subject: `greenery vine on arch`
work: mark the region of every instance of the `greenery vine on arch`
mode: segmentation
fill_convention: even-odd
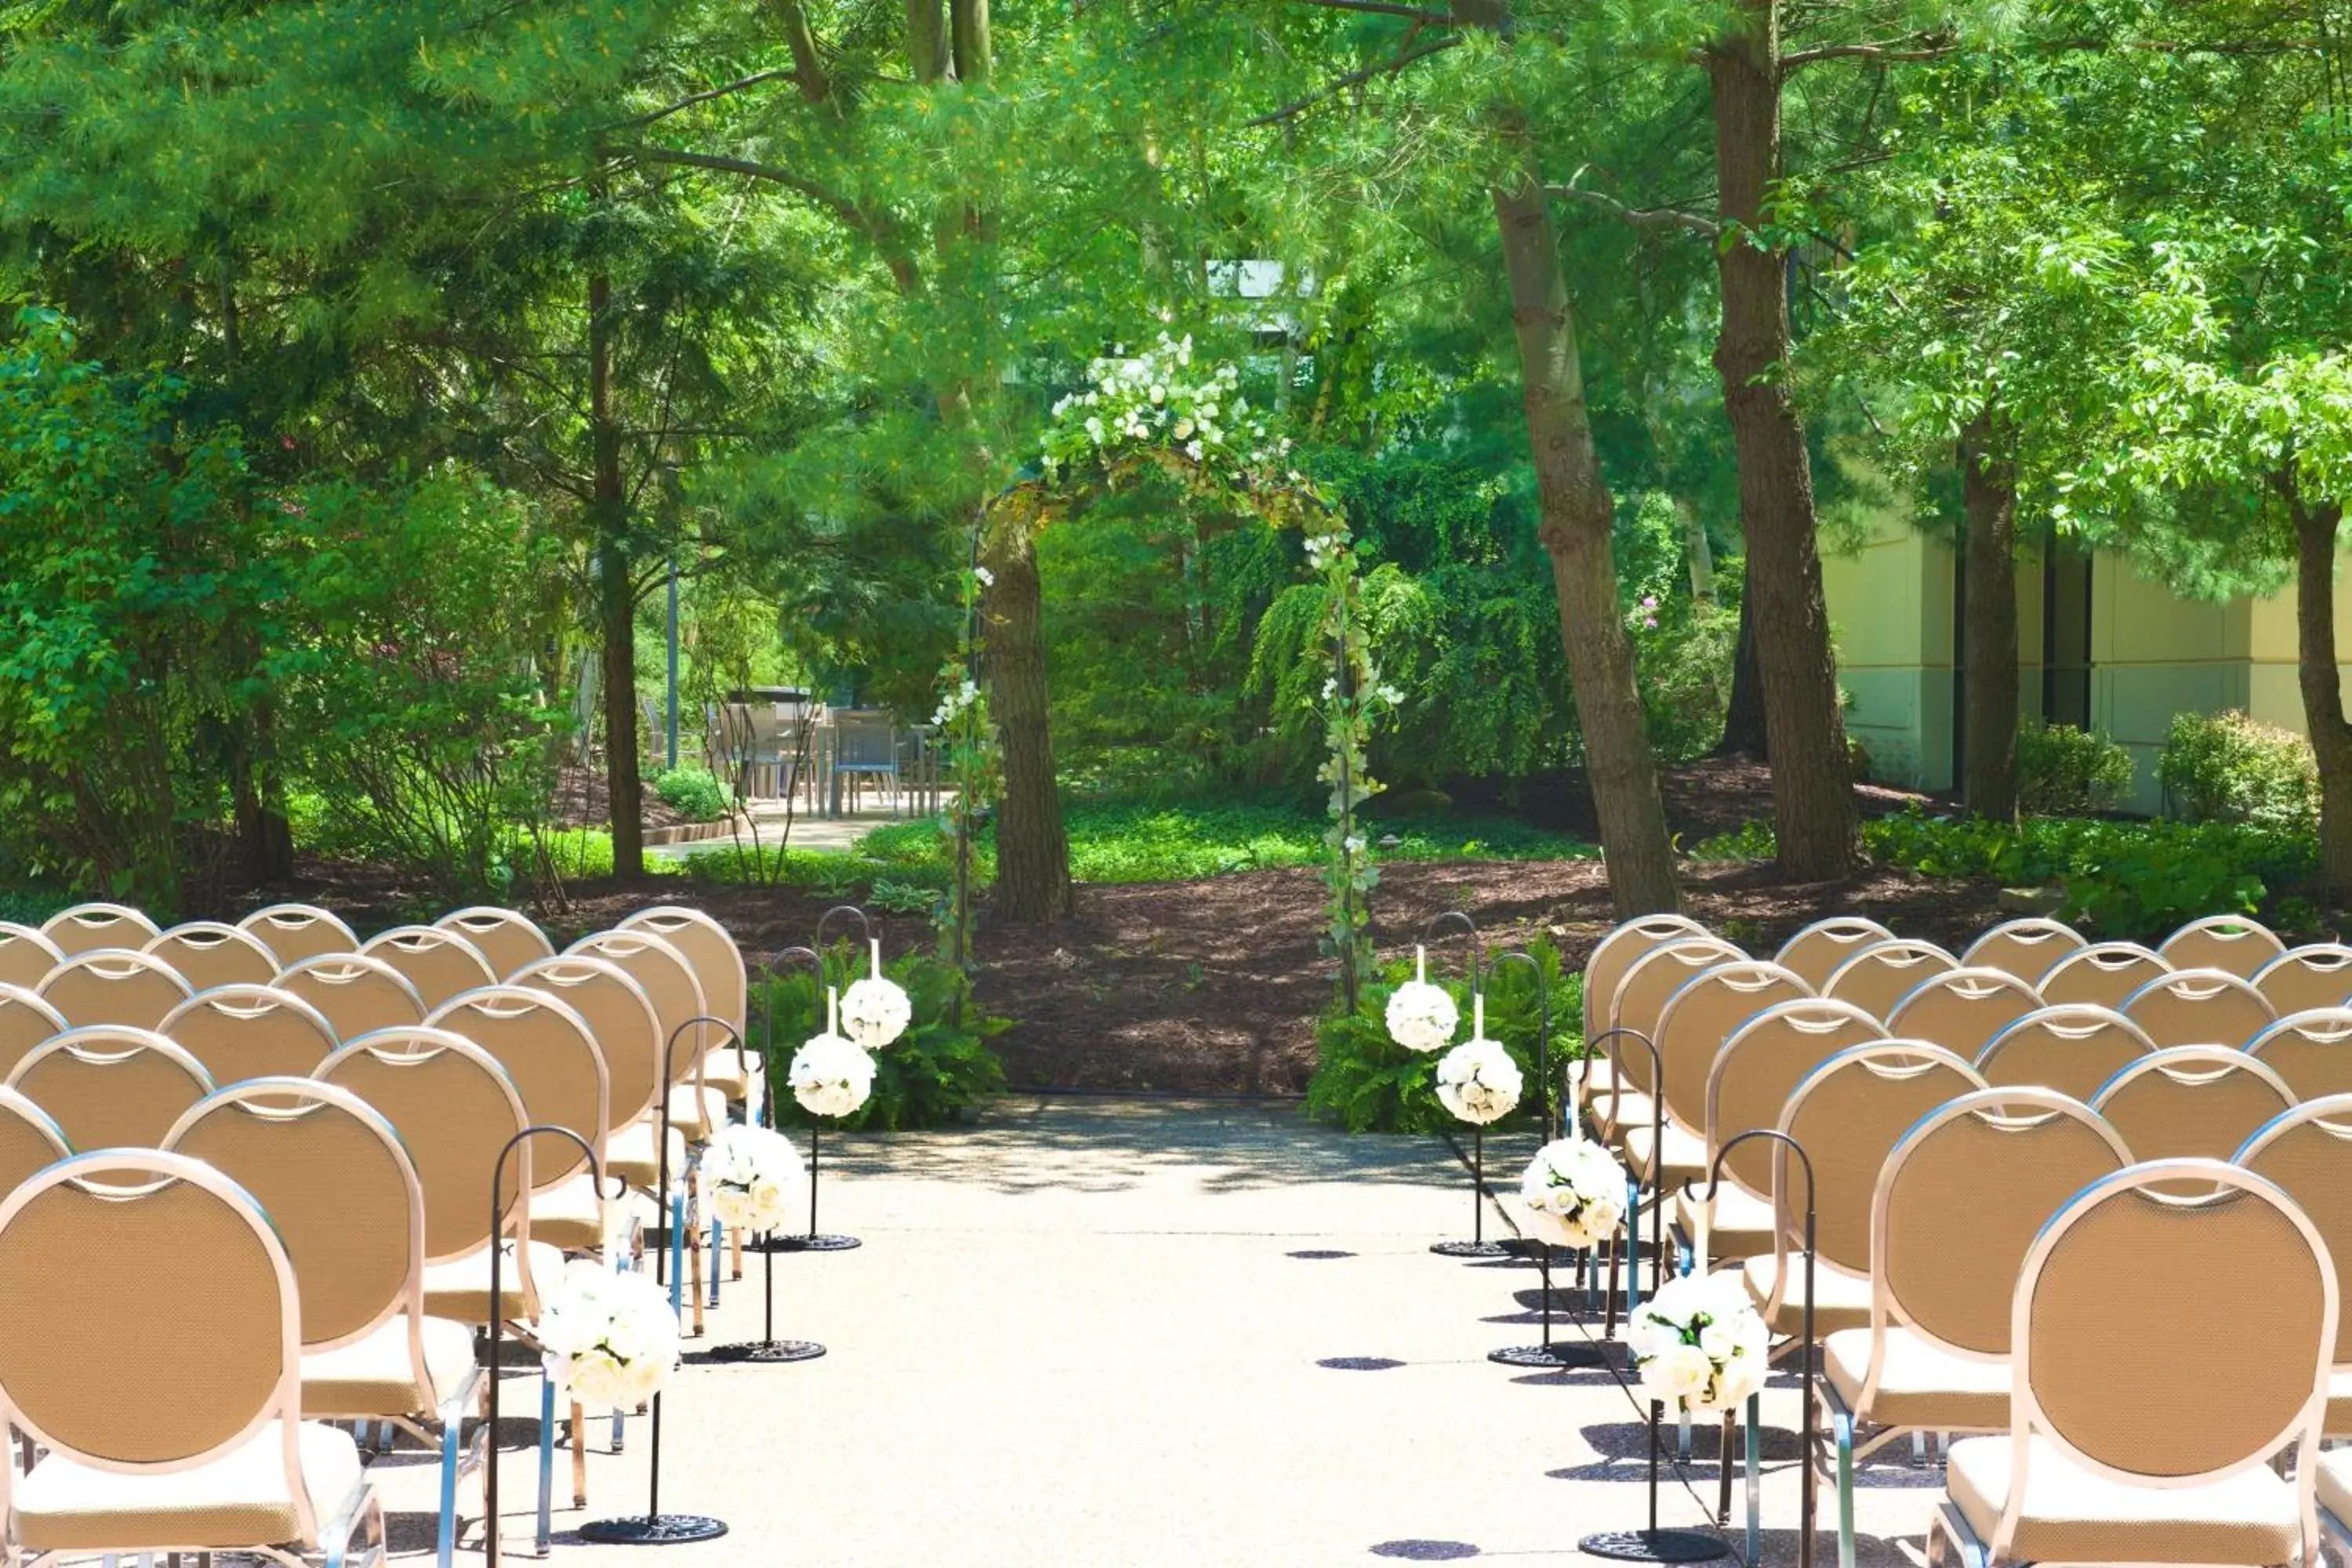
[[[1209,508],[1300,530],[1309,567],[1323,579],[1326,605],[1320,636],[1334,662],[1317,700],[1328,751],[1318,776],[1328,789],[1326,948],[1337,963],[1339,992],[1350,1012],[1370,962],[1370,895],[1379,878],[1357,811],[1380,787],[1367,771],[1367,749],[1375,723],[1400,701],[1400,694],[1380,681],[1363,629],[1358,552],[1343,517],[1309,479],[1287,464],[1290,442],[1276,437],[1239,390],[1240,373],[1230,362],[1196,373],[1192,341],[1161,334],[1156,345],[1132,356],[1118,352],[1089,365],[1089,388],[1055,405],[1036,468],[985,503],[976,522],[973,563],[965,575],[966,633],[942,674],[943,698],[936,715],[958,801],[949,824],[958,869],[942,913],[942,946],[953,963],[970,963],[972,839],[1003,784],[1002,737],[982,675],[983,604],[995,584],[985,565],[983,542],[1033,538],[1035,531],[1082,510],[1094,497],[1150,472],[1173,479],[1187,506]]]

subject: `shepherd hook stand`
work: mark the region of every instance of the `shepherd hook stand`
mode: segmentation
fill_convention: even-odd
[[[1429,1250],[1440,1256],[1477,1259],[1502,1258],[1508,1252],[1500,1243],[1485,1240],[1483,1233],[1483,1210],[1486,1196],[1483,1176],[1483,1125],[1474,1128],[1473,1182],[1474,1228],[1471,1241],[1448,1240],[1433,1244]],[[1470,951],[1469,977],[1474,999],[1483,988],[1485,971],[1483,940],[1474,921],[1463,910],[1449,910],[1433,917],[1425,925],[1421,938],[1424,946],[1441,925],[1457,921],[1467,937]]]
[[[706,1354],[712,1363],[779,1364],[814,1360],[826,1353],[824,1344],[800,1340],[777,1340],[774,1333],[774,1273],[775,1235],[771,1229],[760,1248],[763,1260],[763,1335],[760,1341],[730,1343],[712,1347]],[[772,980],[776,961],[797,955],[804,957],[816,968],[822,987],[822,966],[818,954],[808,947],[793,947],[774,954],[767,969]],[[763,1057],[763,1067],[772,1057]]]
[[[810,1127],[810,1210],[808,1233],[772,1236],[768,1244],[772,1248],[790,1252],[807,1251],[824,1252],[844,1251],[859,1247],[863,1243],[854,1236],[821,1233],[818,1229],[818,1193],[821,1153],[821,1126],[813,1121]],[[857,905],[842,905],[827,910],[819,918],[813,947],[821,954],[826,928],[837,915],[853,915],[858,920],[869,942],[873,937],[872,919]],[[824,980],[820,958],[817,981],[817,1001],[821,1008],[824,1003]],[[771,1008],[770,1028],[772,1040],[772,1012]]]

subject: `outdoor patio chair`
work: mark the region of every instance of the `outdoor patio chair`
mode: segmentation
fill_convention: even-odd
[[[2292,949],[2269,962],[2252,976],[2252,984],[2280,1017],[2312,1009],[2342,1007],[2352,995],[2352,947],[2337,943],[2315,943]]]
[[[0,1088],[0,1195],[6,1194],[43,1168],[73,1153],[73,1149],[62,1128],[46,1110],[15,1089]]]
[[[517,984],[495,984],[460,994],[428,1015],[425,1026],[455,1032],[488,1051],[511,1078],[531,1123],[567,1128],[585,1140],[602,1166],[608,1127],[609,1088],[606,1066],[589,1023],[570,1005],[546,989]],[[567,1141],[553,1140],[535,1156],[530,1234],[567,1251],[594,1251],[604,1247],[607,1235],[604,1197],[590,1176],[587,1157]]]
[[[2218,1160],[2183,1159],[2137,1163],[2092,1184],[2049,1221],[2027,1256],[2012,1298],[2011,1430],[2006,1436],[1963,1439],[1948,1455],[1947,1496],[1928,1536],[1931,1568],[1958,1560],[1973,1568],[2020,1563],[2318,1563],[2315,1486],[2326,1383],[2339,1321],[2336,1280],[2313,1222],[2271,1181]],[[2249,1331],[2249,1283],[2259,1282],[2259,1331]],[[2265,1461],[2292,1451],[2295,1479],[2285,1479]],[[2203,1192],[2195,1202],[2153,1196],[2158,1188]]]
[[[1663,943],[1640,956],[1627,970],[1612,995],[1609,1027],[1631,1029],[1654,1044],[1660,1017],[1668,1001],[1691,977],[1720,964],[1750,962],[1740,949],[1718,939],[1703,935]],[[1597,1073],[1587,1089],[1602,1141],[1613,1142],[1623,1128],[1653,1122],[1651,1054],[1633,1041],[1621,1037],[1598,1047]]]
[[[1710,1170],[1717,1153],[1740,1132],[1776,1126],[1790,1094],[1816,1066],[1843,1049],[1887,1037],[1883,1024],[1852,1004],[1806,997],[1769,1006],[1739,1025],[1709,1066],[1706,1100],[1706,1145]],[[1773,1244],[1772,1155],[1767,1142],[1756,1139],[1733,1149],[1724,1163],[1725,1183],[1706,1205],[1685,1189],[1676,1194],[1675,1228],[1707,1259],[1741,1259],[1771,1250]]]
[[[248,1079],[275,1076],[308,1076],[340,1047],[339,1037],[324,1015],[295,994],[267,985],[230,984],[202,991],[173,1010],[157,1026],[157,1032],[184,1047],[218,1084],[231,1085]]]
[[[69,1026],[55,1008],[26,987],[0,984],[0,1079],[4,1078],[30,1050],[53,1036],[64,1033]]]
[[[1585,963],[1582,994],[1583,1037],[1591,1040],[1611,1026],[1616,992],[1631,967],[1649,952],[1671,942],[1710,936],[1703,924],[1679,913],[1639,917],[1617,925],[1597,944]],[[1612,1068],[1604,1049],[1570,1068],[1580,1107],[1610,1083]]]
[[[1822,994],[1852,1002],[1884,1020],[1903,998],[1933,975],[1959,968],[1959,962],[1942,947],[1929,942],[1897,938],[1858,950],[1832,973],[1821,989]]]
[[[1986,967],[2003,971],[2031,984],[2040,980],[2058,961],[2089,945],[2084,938],[2071,926],[2041,916],[2011,920],[1991,929],[1969,945],[1961,956],[1963,967]]]
[[[116,948],[139,949],[160,930],[150,918],[137,910],[118,904],[93,902],[75,906],[52,916],[39,930],[68,958],[91,950]]]
[[[403,926],[385,931],[362,944],[361,954],[382,960],[409,980],[428,1012],[461,993],[497,982],[489,963],[472,943],[455,931],[429,926]]]
[[[848,810],[856,811],[858,793],[866,783],[872,782],[888,792],[886,798],[895,805],[898,790],[898,764],[895,729],[887,711],[837,711],[834,717],[830,792],[833,815],[842,814],[845,789],[848,797]]]
[[[1841,1330],[1824,1340],[1820,1392],[1827,1418],[1811,1461],[1827,1470],[1837,1492],[1840,1568],[1854,1563],[1853,1467],[1897,1437],[1930,1432],[2003,1432],[2011,1426],[2011,1313],[2015,1283],[2026,1255],[2042,1226],[2083,1187],[2133,1163],[2131,1153],[2116,1130],[2079,1100],[2042,1088],[1997,1088],[1960,1097],[1931,1111],[1901,1138],[1881,1169],[1871,1208],[1871,1309],[1869,1327]]]
[[[1975,1066],[1990,1085],[1997,1087],[2042,1087],[2088,1104],[2117,1072],[2159,1047],[2137,1025],[2114,1009],[2091,1004],[2071,1003],[2042,1007],[2013,1021],[1987,1042],[1976,1058]]]
[[[2175,970],[2218,969],[2248,980],[2286,950],[2284,942],[2262,924],[2244,917],[2225,915],[2202,918],[2184,924],[2158,945],[2158,952]]]
[[[1885,1022],[1890,1036],[1928,1039],[1973,1059],[1992,1037],[2014,1020],[2042,1007],[2041,999],[2029,983],[2000,968],[1966,966],[1929,976],[1895,1004]]]
[[[2036,986],[2046,1005],[2058,1005],[2083,1004],[2115,1008],[2147,983],[2171,972],[2172,966],[2152,951],[2137,943],[2115,942],[2092,944],[2059,960],[2041,979]]]
[[[68,957],[42,979],[35,991],[72,1026],[118,1025],[151,1029],[193,992],[187,982],[165,961],[129,949],[89,949]]]
[[[1864,917],[1833,916],[1811,923],[1792,935],[1775,956],[1775,961],[1802,977],[1818,994],[1839,965],[1862,949],[1895,939],[1895,933],[1881,923]]]
[[[268,1214],[229,1177],[198,1160],[163,1152],[101,1149],[52,1164],[0,1200],[0,1275],[15,1283],[0,1296],[0,1417],[47,1450],[20,1479],[6,1477],[10,1561],[138,1553],[252,1552],[289,1564],[320,1552],[330,1564],[379,1563],[384,1554],[382,1513],[349,1434],[300,1418],[300,1319],[294,1272]]]
[[[422,998],[407,978],[383,960],[353,952],[330,952],[297,961],[281,972],[276,986],[306,1001],[329,1021],[340,1040],[348,1041],[380,1029],[419,1026],[427,1011]]]
[[[421,1186],[405,1148],[387,1119],[347,1089],[299,1077],[278,1077],[229,1086],[192,1108],[170,1131],[164,1148],[207,1163],[260,1200],[285,1247],[299,1292],[301,1412],[311,1419],[359,1422],[362,1442],[379,1423],[386,1448],[394,1427],[409,1432],[442,1456],[437,1560],[442,1568],[452,1563],[457,1536],[456,1493],[464,1458],[463,1422],[481,1384],[470,1325],[425,1315],[423,1294],[425,1223]]]
[[[2126,998],[2116,1009],[2137,1025],[2161,1047],[2198,1044],[2212,1044],[2242,1047],[2276,1019],[2273,1008],[2248,980],[2217,968],[2181,969],[2154,979]]]
[[[2207,1045],[2168,1047],[2132,1062],[2105,1085],[2093,1101],[2140,1159],[2231,1158],[2263,1125],[2296,1104],[2293,1090],[2271,1067],[2234,1047]]]
[[[2245,1047],[2248,1054],[2274,1069],[2301,1102],[2352,1092],[2352,1007],[2332,1006],[2308,1009],[2284,1016],[2257,1035]]]
[[[304,960],[326,954],[357,952],[361,943],[355,932],[338,917],[322,909],[304,904],[279,904],[256,910],[243,917],[236,924],[262,942],[277,958],[281,968],[289,967]]]
[[[436,928],[451,931],[473,945],[488,963],[496,979],[504,980],[527,963],[554,955],[554,946],[540,926],[517,910],[479,905],[454,911],[433,922]]]
[[[97,1026],[68,1030],[33,1048],[11,1071],[5,1083],[47,1111],[75,1148],[129,1147],[155,1148],[182,1112],[214,1090],[215,1083],[195,1058],[174,1043],[150,1030],[119,1026]]]
[[[1706,1093],[1709,1074],[1726,1042],[1748,1019],[1776,1004],[1812,999],[1812,989],[1793,973],[1772,962],[1748,960],[1717,964],[1691,977],[1675,992],[1660,1013],[1655,1038],[1663,1061],[1665,1119],[1662,1158],[1653,1156],[1654,1121],[1620,1125],[1619,1133],[1629,1173],[1642,1185],[1668,1193],[1707,1174]]]
[[[16,985],[30,990],[67,956],[48,938],[33,927],[0,921],[0,984]]]
[[[2352,1187],[2352,1093],[2309,1098],[2260,1127],[2235,1153],[2232,1162],[2273,1182],[2299,1205],[2325,1240],[2341,1296],[2352,1262],[2352,1205],[2344,1200]],[[2324,1433],[2330,1437],[2352,1436],[2352,1323],[2340,1315],[2333,1359]],[[2339,1480],[2352,1480],[2352,1470],[2341,1471]],[[2352,1518],[2339,1507],[2338,1517]]]
[[[141,951],[172,966],[196,993],[226,984],[268,984],[275,979],[281,966],[273,952],[257,939],[238,928],[215,921],[189,921],[170,929],[150,940]]]
[[[647,931],[670,942],[690,964],[701,987],[708,1013],[733,1026],[738,1041],[720,1040],[707,1054],[703,1068],[706,1083],[747,1106],[747,1119],[755,1121],[764,1089],[764,1062],[743,1037],[748,1028],[748,976],[741,952],[726,928],[708,914],[690,909],[665,906],[639,911],[623,920],[615,930]]]

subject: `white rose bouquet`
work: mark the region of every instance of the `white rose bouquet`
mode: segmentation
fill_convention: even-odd
[[[747,1232],[764,1232],[779,1225],[803,1186],[803,1172],[800,1155],[786,1136],[772,1130],[739,1123],[727,1125],[704,1149],[698,1168],[711,1211],[727,1226]]]
[[[1451,1040],[1459,1023],[1459,1012],[1451,995],[1441,986],[1426,982],[1425,947],[1416,946],[1415,977],[1396,988],[1387,1003],[1385,1020],[1391,1039],[1409,1049],[1428,1052],[1443,1049]]]
[[[852,984],[842,996],[840,1006],[840,1029],[853,1043],[869,1051],[887,1047],[899,1039],[911,1020],[911,1002],[905,989],[883,974],[879,956],[879,938],[871,939],[871,974]]]
[[[796,1052],[788,1068],[788,1081],[798,1102],[812,1114],[828,1117],[846,1116],[857,1110],[870,1096],[876,1064],[866,1051],[839,1033],[839,994],[827,988],[827,1029],[806,1041]]]
[[[1768,1329],[1751,1302],[1742,1272],[1736,1270],[1674,1278],[1633,1314],[1626,1337],[1644,1394],[1671,1409],[1679,1406],[1699,1413],[1731,1410],[1760,1389],[1765,1380],[1769,1338]]]
[[[1540,1148],[1521,1176],[1520,1197],[1538,1238],[1576,1249],[1591,1248],[1616,1232],[1626,1213],[1628,1179],[1618,1161],[1601,1144],[1579,1137],[1552,1142]]]
[[[666,1290],[643,1273],[614,1273],[598,1264],[583,1261],[570,1266],[559,1288],[542,1301],[537,1332],[549,1378],[577,1402],[632,1408],[656,1392],[678,1358],[680,1328]]]
[[[1443,1057],[1436,1070],[1436,1092],[1444,1108],[1459,1120],[1480,1125],[1490,1123],[1507,1114],[1518,1103],[1524,1085],[1522,1071],[1501,1043],[1484,1037],[1483,995],[1475,996],[1472,1037]]]

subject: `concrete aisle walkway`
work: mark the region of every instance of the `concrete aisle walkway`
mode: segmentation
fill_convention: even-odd
[[[1430,1255],[1427,1243],[1468,1229],[1467,1177],[1434,1139],[1349,1138],[1307,1126],[1288,1108],[1063,1100],[1004,1101],[972,1131],[827,1141],[822,1223],[865,1238],[858,1251],[776,1259],[779,1333],[824,1342],[831,1353],[808,1364],[683,1369],[666,1400],[662,1506],[725,1518],[733,1532],[716,1543],[655,1552],[663,1562],[877,1568],[1298,1567],[1477,1558],[1568,1564],[1582,1533],[1642,1522],[1643,1433],[1635,1405],[1607,1373],[1531,1374],[1486,1362],[1489,1348],[1536,1340],[1534,1269],[1466,1264]],[[592,1421],[592,1508],[557,1513],[557,1562],[652,1567],[646,1549],[588,1547],[565,1534],[583,1519],[644,1509],[646,1422],[632,1418],[627,1454],[606,1455],[608,1424]],[[1864,1563],[1915,1563],[1940,1473],[1896,1465],[1862,1495]],[[1793,1562],[1795,1394],[1791,1384],[1768,1394],[1767,1558]],[[379,1468],[398,1550],[429,1552],[432,1468],[404,1453]],[[690,1351],[758,1334],[761,1260],[754,1255]],[[528,1552],[533,1456],[510,1448],[502,1468],[509,1552]],[[1715,1482],[1712,1463],[1696,1463],[1694,1492],[1667,1470],[1664,1521],[1700,1524]],[[535,1412],[537,1382],[513,1378],[507,1410]],[[1521,1139],[1489,1161],[1505,1185],[1526,1153]],[[569,1454],[558,1450],[558,1502],[569,1503]]]

